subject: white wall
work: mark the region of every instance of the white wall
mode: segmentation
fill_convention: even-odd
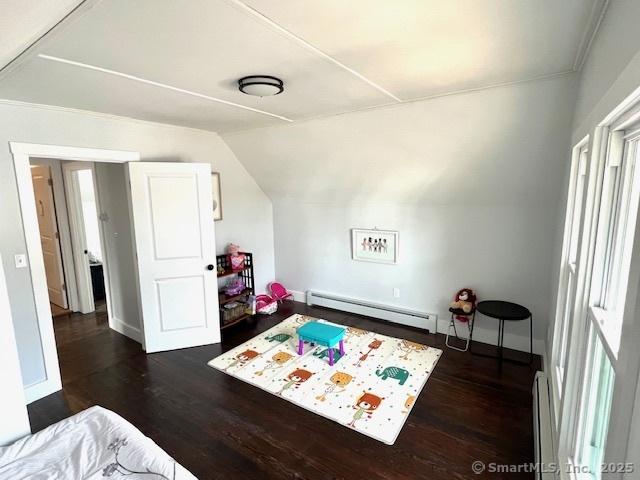
[[[592,131],[595,125],[627,96],[640,85],[640,41],[638,35],[638,21],[640,17],[640,2],[633,0],[611,0],[581,72],[572,131],[574,143]]]
[[[24,385],[34,384],[44,379],[44,368],[29,270],[14,268],[13,255],[26,252],[12,160],[8,146],[9,141],[140,151],[143,161],[211,162],[214,170],[221,172],[225,220],[216,223],[216,249],[221,253],[228,242],[235,241],[244,249],[255,252],[257,289],[264,289],[266,284],[274,275],[273,230],[271,202],[217,134],[209,132],[60,109],[0,103],[0,224],[5,225],[0,238],[0,252],[3,258],[17,339]]]
[[[8,444],[25,435],[31,433],[25,400],[15,338],[12,323],[8,296],[3,267],[0,261],[0,366],[0,385],[2,385],[2,395],[0,399],[0,409],[2,421],[0,423],[0,446]]]
[[[534,312],[535,337],[543,341],[548,317],[549,289],[557,203],[560,197],[574,97],[573,76],[559,78],[439,98],[431,100],[222,136],[273,201],[277,278],[295,291],[311,288],[424,310],[446,318],[449,300],[458,289],[467,286],[477,289],[481,299],[499,298],[523,303]],[[350,227],[375,227],[400,231],[400,264],[392,266],[350,261]],[[528,325],[507,325],[507,332],[517,332],[519,338],[506,338],[507,344],[528,349]],[[497,329],[494,320],[478,319],[479,339],[496,342]],[[393,286],[401,289],[401,298],[393,299]]]

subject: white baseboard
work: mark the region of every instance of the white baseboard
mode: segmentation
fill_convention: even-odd
[[[504,338],[504,347],[506,348],[529,353],[530,348],[529,337],[525,336],[511,334],[505,331]],[[479,326],[476,322],[474,329],[474,341],[493,345],[497,345],[497,330]],[[450,315],[448,312],[438,316],[437,332],[446,335]],[[546,347],[546,341],[534,338],[533,345],[533,353],[544,356]],[[306,303],[306,293],[301,291],[293,290],[288,291],[293,294],[294,301]],[[461,328],[458,328],[458,334],[463,338],[466,332],[466,327],[460,323]],[[508,330],[508,322],[505,322]],[[431,329],[432,334],[435,331]]]
[[[134,327],[128,324],[122,320],[118,318],[114,317],[109,317],[109,327],[121,334],[126,336],[139,343],[142,343],[142,332],[138,327]]]
[[[295,301],[303,303],[306,303],[306,296],[305,292],[298,291],[294,290],[288,290],[289,292],[293,294],[294,300]]]
[[[62,383],[57,379],[46,379],[46,380],[24,387],[25,400],[27,405],[35,401],[61,390],[62,388]]]

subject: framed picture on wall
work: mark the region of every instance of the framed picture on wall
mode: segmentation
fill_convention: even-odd
[[[389,264],[397,264],[398,260],[399,241],[399,232],[387,230],[369,229],[357,229],[355,228],[351,230],[352,234],[352,260]]]
[[[212,183],[213,203],[214,217],[214,221],[219,221],[223,219],[222,207],[221,192],[221,187],[220,176],[219,172],[212,172]]]

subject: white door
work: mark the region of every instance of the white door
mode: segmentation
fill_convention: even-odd
[[[144,348],[148,353],[220,342],[220,334],[211,178],[210,164],[134,162],[128,164],[130,198],[139,283],[139,299],[144,337]]]
[[[33,165],[31,171],[39,229],[44,261],[47,285],[50,302],[63,308],[68,308],[65,288],[58,228],[53,195],[51,174],[49,166],[37,166]]]

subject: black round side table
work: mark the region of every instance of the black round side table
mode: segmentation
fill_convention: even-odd
[[[496,300],[480,301],[476,306],[476,310],[486,316],[499,320],[498,345],[498,359],[503,360],[504,332],[504,325],[505,321],[520,321],[529,319],[530,327],[530,356],[529,365],[533,360],[533,326],[532,313],[526,307],[510,302]],[[514,360],[507,359],[509,362]],[[474,333],[472,329],[471,335]]]

